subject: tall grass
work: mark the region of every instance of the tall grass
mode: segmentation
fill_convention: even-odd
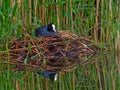
[[[45,25],[51,22],[55,23],[57,27],[58,30],[72,30],[80,35],[85,36],[87,36],[92,35],[96,41],[97,40],[99,39],[102,41],[109,43],[115,38],[118,28],[118,23],[119,11],[118,7],[119,3],[119,0],[105,0],[107,1],[101,0],[93,0],[89,1],[85,0],[67,0],[63,1],[55,0],[57,1],[51,0],[53,1],[45,0],[23,0],[25,1],[20,0],[14,1],[16,0],[8,0],[10,1],[5,0],[1,0],[0,18],[1,22],[0,27],[2,31],[0,33],[1,33],[0,36],[3,37],[7,38],[11,35],[16,35],[20,36],[24,31],[28,31],[32,33],[33,33],[35,28],[40,26]]]
[[[0,0],[0,51],[6,50],[7,52],[8,48],[7,43],[12,40],[24,36],[28,32],[33,36],[34,36],[35,28],[45,25],[51,22],[55,24],[58,31],[59,30],[72,30],[72,31],[80,36],[86,36],[84,37],[92,36],[96,43],[97,44],[105,45],[105,47],[109,46],[113,46],[115,45],[115,41],[120,41],[118,40],[120,39],[116,40],[119,32],[120,26],[119,24],[120,12],[119,8],[120,2],[119,0]],[[118,62],[115,57],[115,52],[110,52],[112,53],[105,54],[105,53],[101,54],[93,59],[88,60],[88,61],[93,62],[83,66],[79,66],[76,70],[69,72],[61,72],[60,71],[58,80],[55,82],[51,82],[50,80],[42,78],[42,77],[37,75],[32,72],[27,71],[21,72],[14,72],[10,71],[10,67],[8,64],[8,66],[0,60],[0,90],[54,90],[52,89],[59,90],[82,90],[86,89],[97,90],[118,90],[120,89],[120,85],[119,81],[120,81],[119,71],[118,66],[119,68]],[[9,52],[8,54],[8,61],[9,59]],[[7,67],[6,71],[3,70]]]

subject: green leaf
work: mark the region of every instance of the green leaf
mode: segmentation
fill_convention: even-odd
[[[4,16],[1,10],[0,11],[0,15],[3,16]]]
[[[26,66],[28,61],[30,50],[31,50],[31,46],[29,42],[28,45],[28,50],[26,58],[24,59],[24,63]]]

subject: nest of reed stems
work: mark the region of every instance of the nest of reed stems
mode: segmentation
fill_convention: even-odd
[[[91,47],[87,45],[94,42],[92,42],[92,41],[83,37],[78,38],[76,35],[72,34],[70,33],[72,32],[67,32],[63,34],[63,31],[61,31],[58,36],[48,37],[37,37],[34,39],[26,37],[23,39],[19,40],[15,40],[11,42],[10,41],[9,48],[9,55],[10,63],[14,65],[14,70],[22,71],[23,70],[32,70],[32,71],[40,69],[42,70],[49,71],[54,71],[69,70],[73,69],[78,65],[82,64],[82,63],[86,62],[86,58],[93,56],[96,53],[95,48],[96,47]]]

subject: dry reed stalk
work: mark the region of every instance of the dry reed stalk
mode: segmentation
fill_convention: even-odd
[[[60,9],[58,8],[60,8],[57,4],[56,6],[57,18],[57,22],[58,30],[60,27]]]
[[[112,14],[113,9],[112,11],[112,0],[109,0],[109,13],[110,17],[114,16]]]
[[[101,77],[99,64],[100,63],[96,62],[95,63],[97,71],[98,78],[99,82],[99,89],[102,90],[102,88]],[[97,61],[97,57],[96,60]]]
[[[118,51],[119,53],[120,51],[120,32],[118,30],[118,32],[117,35],[118,33],[117,38],[115,43],[116,47],[116,48]]]
[[[116,61],[118,69],[118,72],[120,76],[120,53],[118,53],[116,57]]]
[[[75,88],[76,82],[76,78],[75,77],[77,76],[73,75],[72,83],[73,85],[73,90],[76,90],[76,86]]]
[[[21,5],[21,0],[17,0],[18,6],[19,8]]]
[[[42,9],[41,5],[38,5],[38,12],[37,10],[38,14],[38,18],[41,19],[42,15]]]
[[[25,10],[23,1],[21,2],[22,8],[22,13],[21,11],[22,15],[22,25],[24,26],[26,24],[25,19]]]
[[[33,71],[32,73],[32,89],[34,90],[35,88],[35,79],[34,81],[35,77]]]
[[[15,2],[14,0],[11,0],[10,5],[13,6],[14,6]]]
[[[50,87],[48,83],[48,80],[46,78],[45,81],[46,90],[49,90],[49,86]]]
[[[47,16],[48,20],[47,18],[48,23],[53,23],[53,20],[52,19],[54,18],[53,14],[55,13],[54,10],[54,6],[52,5],[48,5],[47,9],[46,7],[47,11],[46,9],[47,13],[45,14],[49,14]],[[53,0],[51,1],[54,2]]]
[[[84,18],[84,10],[82,10],[82,11],[78,12],[78,17],[80,20],[77,19],[77,22],[81,21],[81,24],[79,25],[79,24],[76,26],[80,29],[82,28],[82,25],[84,21],[83,21],[83,19],[80,19],[80,18]],[[78,35],[80,35],[80,31],[78,31]],[[81,8],[80,6],[79,8]],[[80,5],[81,6],[81,5]]]
[[[41,19],[44,25],[45,23],[46,25],[46,9],[44,5],[42,5],[42,15]],[[42,0],[42,3],[46,2],[44,1],[46,0]]]
[[[70,11],[71,21],[72,27],[71,25],[72,31],[74,26],[73,23],[73,14],[72,10],[73,12],[72,0],[70,0]]]
[[[15,79],[14,82],[15,80],[16,90],[20,90],[20,86],[18,80]]]
[[[96,14],[95,19],[94,32],[95,39],[96,43],[98,42],[97,37],[98,39],[98,28],[99,20],[98,22],[99,14],[99,5],[100,1],[98,0],[96,0]]]
[[[32,23],[32,2],[33,1],[29,0],[29,20],[30,26]]]
[[[37,16],[37,6],[38,0],[34,0],[34,11],[35,17]],[[34,22],[35,23],[37,23],[36,17],[35,19]]]
[[[68,21],[69,23],[68,19],[68,15],[67,15],[65,20],[66,24],[65,22],[66,27],[68,27]],[[66,7],[65,11],[68,12],[68,3],[64,4],[67,6],[64,7]]]

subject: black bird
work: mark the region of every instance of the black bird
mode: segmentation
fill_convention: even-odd
[[[46,78],[48,78],[52,81],[56,81],[57,79],[58,72],[56,71],[43,71],[40,70],[36,71],[36,73],[45,77]]]
[[[58,33],[57,32],[55,28],[55,25],[51,23],[46,26],[38,27],[40,28],[36,29],[36,36],[54,36]]]

